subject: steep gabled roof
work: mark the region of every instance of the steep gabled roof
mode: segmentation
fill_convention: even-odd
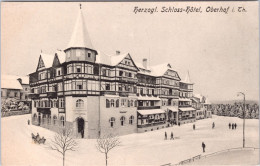
[[[85,22],[82,11],[80,9],[73,32],[69,43],[65,50],[69,48],[76,48],[78,47],[83,48],[88,48],[94,50],[86,27]]]
[[[65,52],[61,50],[57,50],[55,53],[56,56],[57,54],[60,64],[61,62],[61,64],[65,62],[66,56]]]
[[[40,58],[38,64],[39,65],[41,58],[43,62],[46,69],[47,68],[52,67],[53,59],[54,59],[54,55],[46,54],[41,53],[40,56]]]

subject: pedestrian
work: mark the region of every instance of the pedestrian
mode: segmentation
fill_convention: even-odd
[[[234,127],[236,130],[237,125],[235,122]]]
[[[206,146],[204,142],[202,142],[203,154],[205,151]]]
[[[165,140],[167,140],[167,133],[165,131]]]
[[[212,124],[212,129],[214,129],[215,125],[214,121]]]
[[[195,130],[195,124],[193,124],[193,130]]]
[[[234,124],[232,122],[232,131],[234,128]]]
[[[171,132],[171,133],[171,139],[173,139],[174,141],[173,132]]]
[[[28,125],[30,125],[30,120],[28,118]]]
[[[229,123],[229,129],[231,129],[231,123]]]
[[[81,130],[81,135],[83,139],[84,137],[84,130]]]
[[[180,122],[178,122],[178,126],[180,126]]]

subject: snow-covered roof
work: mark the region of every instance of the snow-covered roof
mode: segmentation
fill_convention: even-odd
[[[194,94],[194,98],[195,97],[200,99],[200,103],[202,101],[203,97],[201,94]]]
[[[69,43],[66,49],[75,47],[79,47],[88,48],[94,50],[86,27],[85,22],[82,11],[80,9],[73,32]]]
[[[18,89],[23,89],[19,81],[16,79],[18,79],[17,77],[19,76],[6,75],[2,75],[1,78],[1,88],[4,89],[16,89],[20,90]]]
[[[165,111],[161,109],[150,109],[148,110],[138,110],[139,113],[143,115],[159,114],[164,113],[165,113]]]
[[[152,75],[156,76],[160,76],[164,75],[165,72],[169,69],[171,69],[171,67],[169,63],[165,63],[161,64],[149,67],[151,68]]]
[[[41,53],[40,55],[44,63],[46,69],[47,68],[52,67],[53,62],[54,58],[54,55]]]
[[[29,76],[22,76],[14,75],[2,74],[1,76],[1,80],[5,79],[6,80],[16,80],[20,78],[22,80],[22,84],[29,84]]]
[[[184,108],[179,108],[179,110],[184,111],[192,111],[197,110],[191,107],[186,107]]]
[[[100,51],[96,51],[98,52],[98,55],[96,57],[96,63],[106,64],[111,66],[115,66],[119,64],[125,57],[129,55],[129,53],[126,53],[118,55],[108,55]]]
[[[114,66],[118,64],[128,55],[129,55],[127,52],[126,54],[122,54],[118,55],[110,56],[111,65]]]
[[[66,56],[65,52],[61,50],[57,50],[55,54],[57,55],[59,60],[61,64],[65,62]]]

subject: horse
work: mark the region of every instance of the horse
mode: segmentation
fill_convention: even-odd
[[[38,141],[39,144],[43,143],[41,144],[45,144],[46,139],[43,137]]]

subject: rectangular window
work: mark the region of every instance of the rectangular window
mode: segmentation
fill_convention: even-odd
[[[64,108],[64,98],[59,98],[59,108]]]
[[[81,73],[81,67],[79,66],[78,65],[76,69],[77,73]]]
[[[106,90],[110,90],[110,84],[106,84],[105,88],[106,86]]]
[[[91,53],[88,53],[88,57],[90,58],[91,57]]]

